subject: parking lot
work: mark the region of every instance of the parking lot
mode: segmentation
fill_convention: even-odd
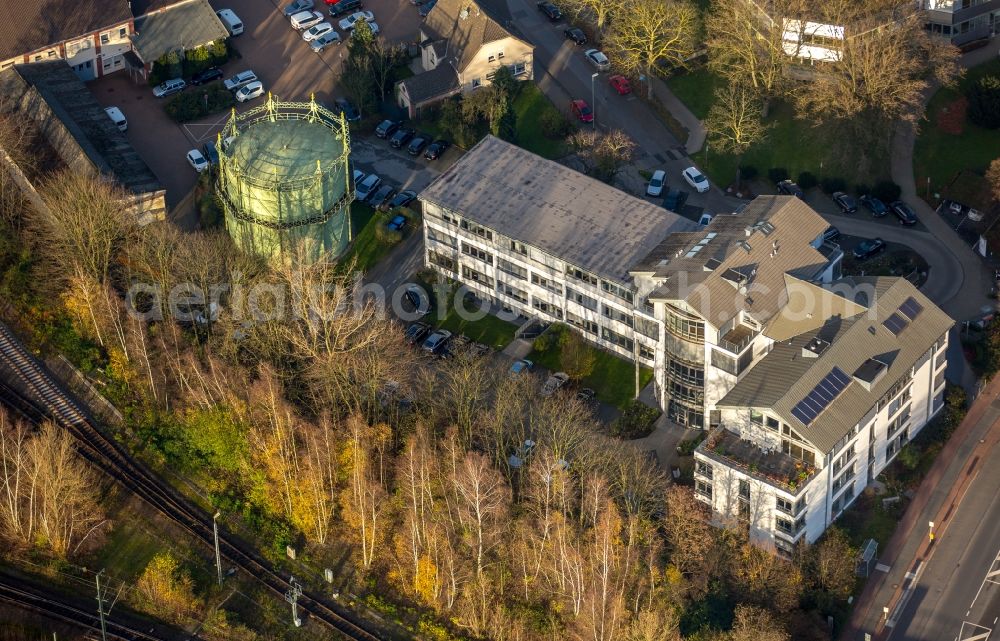
[[[314,53],[282,14],[283,4],[245,0],[216,0],[211,3],[214,9],[231,8],[245,24],[245,32],[230,42],[239,55],[222,68],[227,78],[244,69],[252,69],[268,90],[283,100],[308,100],[311,95],[328,106],[340,95],[337,84],[346,49],[343,45],[331,46],[319,54]],[[122,109],[129,123],[128,138],[166,188],[170,219],[184,229],[193,229],[198,222],[192,193],[198,176],[185,159],[186,151],[214,138],[230,114],[221,113],[184,125],[175,124],[162,109],[164,101],[154,98],[151,89],[144,81],[134,82],[125,71],[100,79],[88,84],[97,99],[104,106],[115,105]],[[438,172],[427,170],[423,160],[415,161],[384,146],[388,160],[399,157],[397,162],[380,163],[381,150],[365,146],[364,140],[355,140],[355,159],[362,170],[376,171],[401,187],[422,189]],[[417,39],[420,21],[417,8],[408,3],[389,0],[365,0],[364,8],[374,12],[382,36],[393,42],[408,43]],[[253,108],[263,97],[237,107],[237,111]],[[326,11],[322,0],[318,0],[317,10]],[[185,91],[198,91],[191,86]]]

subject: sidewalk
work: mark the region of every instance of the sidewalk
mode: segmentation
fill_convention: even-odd
[[[654,81],[654,94],[671,114],[688,132],[688,138],[685,145],[686,151],[690,155],[700,151],[704,145],[707,134],[703,124],[671,90],[663,79],[656,77]]]
[[[918,560],[924,560],[932,550],[924,533],[928,521],[934,521],[939,535],[946,529],[964,492],[964,488],[974,477],[975,465],[983,465],[982,450],[992,443],[980,444],[990,433],[997,418],[996,400],[1000,395],[1000,377],[996,377],[973,404],[964,420],[943,448],[918,490],[891,538],[879,555],[879,567],[888,567],[887,571],[876,571],[865,587],[856,604],[849,622],[841,636],[841,641],[863,641],[867,632],[875,639],[885,638],[887,628],[883,626],[883,607],[888,607],[890,612],[894,612],[909,574]]]

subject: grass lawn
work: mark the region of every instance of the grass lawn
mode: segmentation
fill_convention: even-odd
[[[838,520],[836,524],[846,532],[854,547],[860,548],[867,539],[873,539],[877,541],[881,552],[895,530],[899,520],[905,510],[906,498],[887,508],[882,507],[882,497],[866,494],[860,495]]]
[[[524,82],[521,87],[513,106],[517,117],[515,143],[519,146],[548,159],[554,159],[566,155],[566,143],[562,140],[554,140],[543,135],[541,124],[543,114],[550,111],[559,112],[557,108],[541,91],[533,82]]]
[[[376,232],[379,225],[385,225],[386,215],[377,213],[372,207],[354,201],[351,205],[351,219],[353,239],[350,245],[339,262],[346,265],[352,258],[356,260],[355,269],[366,273],[376,264],[391,250],[394,245],[383,242],[378,237]]]
[[[99,568],[106,568],[110,575],[122,580],[129,581],[139,576],[153,556],[170,547],[148,530],[144,520],[135,518],[135,513],[130,514],[125,510],[121,510],[115,517],[115,524],[106,541],[97,554],[93,566]]]
[[[634,364],[604,350],[588,344],[587,346],[595,355],[595,365],[592,373],[577,383],[582,387],[589,387],[596,391],[599,400],[622,410],[634,399],[635,385],[635,368]],[[557,346],[544,351],[534,350],[526,357],[539,366],[554,371],[561,371],[560,354]],[[652,370],[644,367],[640,369],[640,389],[646,386],[652,378],[653,374]]]
[[[517,326],[489,314],[482,319],[473,321],[462,319],[453,307],[444,320],[439,324],[439,328],[447,329],[456,335],[463,334],[473,340],[490,346],[496,349],[502,349],[512,342]]]
[[[927,121],[921,123],[921,131],[916,141],[914,153],[914,171],[918,190],[923,194],[928,175],[931,180],[931,192],[940,191],[960,170],[967,169],[983,174],[989,163],[1000,155],[1000,130],[989,130],[974,125],[966,120],[960,125],[961,133],[948,133],[940,128],[940,120],[972,84],[985,75],[1000,74],[1000,60],[995,59],[988,63],[968,70],[955,88],[944,88],[936,91],[927,108]]]
[[[790,104],[776,102],[771,105],[766,122],[770,126],[765,139],[750,148],[742,159],[742,165],[756,168],[759,176],[766,177],[769,168],[784,167],[794,179],[802,172],[809,171],[819,178],[843,178],[850,187],[862,183],[870,185],[880,180],[888,179],[888,148],[860,150],[847,145],[842,130],[836,126],[814,126],[809,122],[795,118],[794,109]],[[690,73],[669,78],[667,84],[677,96],[698,118],[705,119],[712,104],[714,90],[723,81],[703,68]],[[736,160],[734,156],[714,152],[710,144],[693,157],[696,162],[717,185],[726,186],[735,180]]]

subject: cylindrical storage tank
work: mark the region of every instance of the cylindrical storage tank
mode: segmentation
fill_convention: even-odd
[[[342,253],[351,239],[350,204],[353,198],[349,168],[350,141],[347,125],[341,114],[336,114],[312,101],[305,103],[281,102],[270,96],[264,104],[239,115],[234,113],[219,136],[219,163],[218,192],[222,201],[229,233],[242,250],[270,258],[299,263],[312,263],[322,258],[335,258]]]

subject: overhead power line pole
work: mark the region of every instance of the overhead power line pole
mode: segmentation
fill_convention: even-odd
[[[223,578],[222,573],[221,560],[219,544],[219,536],[217,520],[221,513],[217,511],[213,516],[214,545],[216,561],[218,585],[221,587]]]
[[[106,628],[103,606],[103,596],[100,581],[101,576],[105,570],[103,569],[95,576],[96,585],[98,608],[102,639],[102,641],[107,641]]]
[[[302,585],[293,578],[295,577],[290,577],[289,583],[290,587],[286,593],[284,598],[292,605],[292,618],[293,622],[296,627],[301,627],[302,622],[297,612],[297,604],[298,598],[302,596],[303,592]]]

